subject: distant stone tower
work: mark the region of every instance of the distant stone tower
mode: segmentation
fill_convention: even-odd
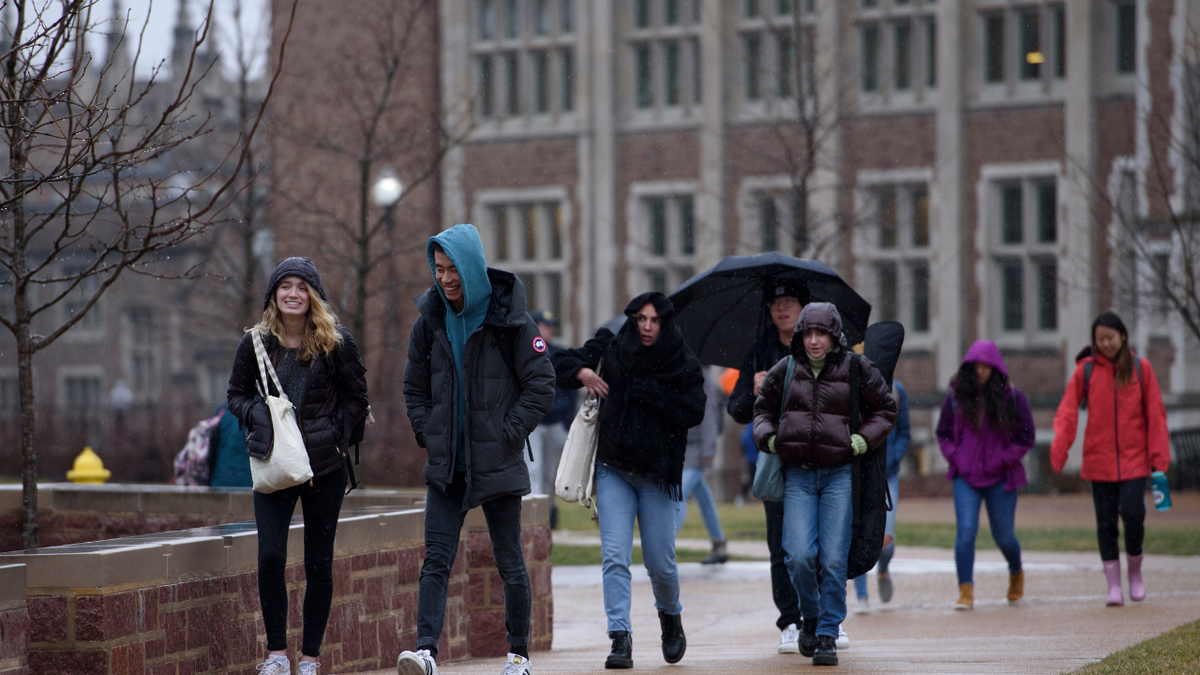
[[[179,0],[176,21],[174,29],[174,37],[171,62],[172,74],[172,80],[177,86],[188,71],[190,57],[196,36],[195,31],[191,23],[188,7],[188,0]]]
[[[126,97],[134,83],[134,77],[128,44],[127,30],[128,18],[120,0],[113,0],[112,18],[106,36],[105,63],[100,66],[100,91],[115,90],[113,103],[118,104],[117,99]]]

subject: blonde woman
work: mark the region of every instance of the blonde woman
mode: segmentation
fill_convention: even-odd
[[[295,407],[314,477],[310,482],[268,494],[253,493],[258,535],[258,584],[269,655],[258,668],[262,675],[291,675],[286,638],[288,605],[284,574],[289,526],[298,500],[302,502],[306,582],[299,675],[317,675],[320,648],[331,606],[333,545],[342,499],[345,494],[348,436],[355,424],[368,414],[365,370],[352,337],[330,311],[316,266],[307,258],[285,258],[275,268],[269,281],[262,320],[248,331],[238,347],[228,389],[230,410],[246,430],[249,455],[264,459],[272,448],[273,430],[268,408],[256,391],[259,377],[251,333],[258,331],[285,393]]]

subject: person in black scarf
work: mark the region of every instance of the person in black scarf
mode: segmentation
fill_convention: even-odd
[[[674,548],[676,519],[682,494],[682,474],[688,429],[703,421],[706,397],[700,364],[674,323],[675,309],[665,294],[649,291],[633,299],[624,310],[628,319],[617,335],[603,327],[580,349],[564,349],[553,356],[559,386],[566,389],[588,388],[589,394],[603,399],[599,414],[596,483],[602,554],[603,591],[612,649],[605,668],[631,668],[630,574],[634,521],[639,523],[644,563],[651,579],[662,630],[662,652],[667,663],[678,663],[687,647],[680,616],[679,587]]]

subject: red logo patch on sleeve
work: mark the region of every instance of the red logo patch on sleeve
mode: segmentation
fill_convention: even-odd
[[[540,336],[538,336],[533,339],[532,345],[534,350],[538,353],[545,353],[547,349],[546,341]]]

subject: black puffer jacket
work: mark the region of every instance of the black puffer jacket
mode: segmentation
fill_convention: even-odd
[[[464,350],[463,377],[467,396],[466,437],[466,492],[463,509],[472,508],[497,496],[530,494],[530,479],[523,454],[525,439],[537,427],[554,401],[554,374],[537,327],[526,311],[524,287],[512,273],[489,268],[487,274],[493,291],[483,324],[468,338]],[[429,451],[423,474],[428,484],[444,491],[455,472],[456,371],[444,317],[446,306],[435,285],[414,299],[420,313],[411,331],[404,380],[405,405],[417,442]]]
[[[727,406],[728,413],[738,424],[750,424],[753,420],[753,409],[757,397],[754,391],[754,375],[758,372],[767,370],[789,355],[789,348],[780,342],[778,328],[770,323],[763,335],[756,341],[744,358],[737,382],[730,396]]]
[[[352,336],[345,328],[338,327],[343,342],[329,354],[313,358],[304,399],[299,405],[298,420],[315,478],[340,470],[344,461],[349,432],[368,412],[366,373]],[[267,456],[273,444],[273,429],[268,408],[257,394],[256,382],[260,379],[251,333],[246,333],[238,347],[227,393],[230,410],[248,432],[247,445],[250,455],[262,458]],[[272,335],[267,335],[262,342],[272,362],[276,362],[280,342]],[[277,394],[272,383],[271,394]]]

